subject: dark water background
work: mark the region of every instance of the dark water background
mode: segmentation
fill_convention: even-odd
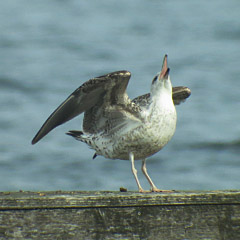
[[[160,70],[164,53],[168,54],[173,86],[184,85],[192,89],[192,95],[187,102],[177,107],[178,115],[178,124],[176,134],[168,145],[161,151],[148,160],[148,170],[156,184],[163,189],[240,189],[240,16],[240,2],[236,0],[168,1],[125,1],[80,1],[74,0],[64,1],[10,0],[0,2],[0,191],[9,190],[118,190],[121,185],[133,191],[137,189],[128,161],[108,160],[101,157],[92,160],[93,151],[83,144],[65,135],[66,130],[81,129],[82,116],[56,129],[35,146],[30,144],[32,138],[52,111],[75,89],[90,78],[113,71],[125,69],[133,73],[128,89],[129,96],[132,98],[149,91],[152,78]],[[139,171],[140,180],[145,188],[149,187]],[[136,166],[140,169],[140,161]]]

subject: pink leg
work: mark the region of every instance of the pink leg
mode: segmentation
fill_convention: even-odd
[[[139,192],[145,192],[141,186],[137,176],[137,171],[134,164],[134,155],[131,151],[129,154],[129,158],[131,162],[131,166],[132,172],[135,178],[136,182],[138,186]]]
[[[142,162],[142,171],[145,176],[147,179],[151,187],[151,191],[154,192],[174,192],[171,190],[161,190],[157,188],[151,179],[147,172],[146,163],[146,159],[143,159]]]

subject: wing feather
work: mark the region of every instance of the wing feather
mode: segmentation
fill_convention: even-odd
[[[118,71],[111,73],[95,78],[91,79],[78,88],[53,112],[45,122],[36,135],[32,140],[32,144],[36,143],[53,129],[58,126],[70,120],[80,114],[90,109],[99,103],[104,104],[108,101],[108,104],[113,104],[120,103],[124,105],[128,98],[126,94],[126,90],[129,80],[131,76],[130,72],[126,71]]]

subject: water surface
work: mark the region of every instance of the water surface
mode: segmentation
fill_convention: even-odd
[[[149,91],[152,78],[160,70],[164,53],[168,54],[173,86],[185,85],[192,89],[192,95],[187,102],[177,107],[178,123],[176,134],[168,145],[161,151],[148,160],[148,170],[156,185],[164,189],[199,189],[203,190],[214,189],[239,189],[240,171],[240,93],[240,4],[237,0],[221,1],[170,1],[166,2],[152,1],[79,1],[35,1],[29,0],[17,1],[12,0],[0,2],[0,187],[0,191],[17,190],[117,190],[122,186],[132,190],[137,189],[128,161],[108,160],[101,157],[92,160],[93,151],[83,144],[65,135],[69,129],[81,129],[82,116],[54,130],[35,146],[30,144],[33,137],[50,114],[70,93],[90,78],[113,71],[125,69],[131,71],[132,77],[128,89],[129,96],[133,98]],[[144,187],[149,187],[139,170],[139,177]],[[140,169],[140,161],[136,165]]]

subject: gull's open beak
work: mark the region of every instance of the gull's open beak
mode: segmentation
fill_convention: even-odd
[[[164,57],[162,68],[161,72],[159,76],[159,79],[167,79],[169,74],[170,69],[168,68],[167,63],[167,53]]]

